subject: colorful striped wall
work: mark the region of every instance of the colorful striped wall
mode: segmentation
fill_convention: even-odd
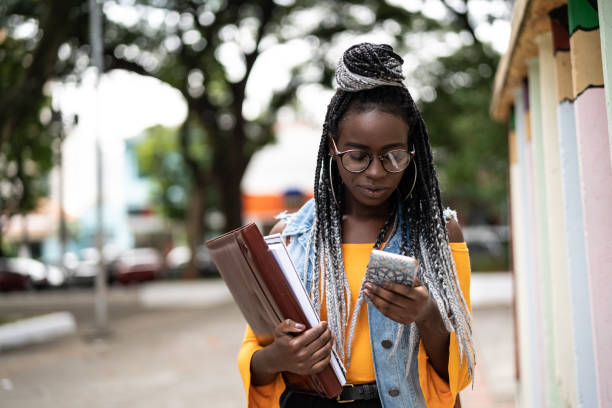
[[[509,124],[509,161],[513,272],[515,277],[519,364],[517,395],[517,407],[612,407],[612,240],[608,235],[612,228],[612,131],[611,67],[612,63],[612,1],[580,0],[517,0],[512,24],[511,45],[499,64],[491,108],[494,117]]]
[[[612,218],[610,212],[612,201],[612,169],[606,111],[598,13],[587,0],[570,0],[568,4],[571,57],[577,144],[583,217],[585,233],[586,264],[589,281],[592,324],[593,328],[594,353],[598,395],[600,406],[610,406],[612,402],[612,347],[610,322],[612,322],[612,301],[610,279],[610,272],[612,268],[612,241],[608,235],[612,228]]]
[[[574,107],[574,99],[570,53],[569,24],[567,6],[563,6],[550,12],[554,45],[556,91],[557,117],[560,147],[561,177],[563,196],[561,200],[565,224],[565,242],[568,265],[571,309],[571,320],[566,320],[573,325],[573,349],[575,368],[575,376],[578,406],[586,407],[597,406],[597,395],[590,306],[589,297],[588,277],[586,269],[586,258],[578,160]]]
[[[513,252],[517,292],[518,322],[519,333],[534,333],[534,336],[519,336],[520,362],[520,369],[519,376],[528,381],[522,381],[518,390],[521,399],[529,400],[529,406],[544,406],[544,354],[542,350],[541,315],[535,294],[539,292],[539,279],[536,266],[534,246],[535,237],[529,233],[533,224],[534,217],[532,170],[532,162],[528,96],[526,86],[515,90],[516,103],[515,108],[516,162],[511,169],[511,191],[512,197],[521,197],[521,200],[512,199],[511,203],[512,213]]]

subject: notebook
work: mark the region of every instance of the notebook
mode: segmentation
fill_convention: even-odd
[[[288,318],[305,325],[307,329],[317,325],[320,320],[299,277],[285,245],[279,234],[263,237],[254,222],[205,242],[211,256],[239,308],[255,334],[259,343],[265,346],[273,341],[274,327],[283,320]],[[308,377],[288,372],[282,373],[286,383],[291,390],[333,398],[340,394],[346,381],[344,368],[334,349],[329,366],[320,373]]]

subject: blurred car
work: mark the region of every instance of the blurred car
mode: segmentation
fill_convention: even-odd
[[[35,259],[22,257],[15,258],[0,258],[0,290],[4,291],[15,290],[28,290],[34,288],[40,289],[48,287],[58,287],[64,285],[66,279],[64,274],[61,269],[55,266],[45,264]]]
[[[124,284],[134,282],[141,282],[156,279],[160,274],[162,266],[161,255],[153,248],[136,248],[123,252],[114,263],[113,274],[113,279]]]
[[[171,278],[180,278],[182,271],[188,263],[191,256],[191,252],[188,246],[176,246],[167,253],[165,261],[167,270],[166,271],[166,275]]]
[[[477,225],[475,226],[467,226],[462,228],[463,235],[469,249],[471,266],[473,271],[509,270],[509,230],[508,226]]]
[[[168,252],[166,259],[166,264],[168,268],[168,275],[172,278],[181,278],[184,270],[187,266],[191,257],[191,251],[189,247],[185,246],[177,246]],[[195,264],[197,269],[198,275],[203,277],[212,276],[219,276],[218,271],[214,263],[211,258],[207,248],[203,245],[201,245],[196,252]]]
[[[100,258],[97,249],[92,247],[88,248],[85,248],[80,251],[80,256],[76,260],[71,258],[70,257],[71,271],[69,279],[70,284],[80,286],[93,286],[98,271]]]
[[[11,291],[28,290],[32,289],[33,285],[29,276],[14,269],[9,259],[7,258],[0,258],[0,291],[5,292]]]

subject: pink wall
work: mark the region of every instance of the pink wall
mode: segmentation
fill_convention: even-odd
[[[587,265],[591,295],[591,307],[594,331],[595,361],[598,380],[598,390],[601,406],[608,407],[612,402],[612,230],[612,170],[604,88],[592,88],[587,90],[575,101],[576,125],[585,234]]]

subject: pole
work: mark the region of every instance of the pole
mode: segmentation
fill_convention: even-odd
[[[104,243],[103,222],[103,207],[104,203],[103,188],[103,156],[99,131],[100,103],[99,89],[100,79],[103,72],[102,57],[102,28],[100,7],[97,0],[89,0],[90,12],[90,37],[92,48],[92,59],[96,69],[95,92],[96,97],[95,144],[96,175],[97,187],[96,214],[97,227],[96,228],[96,246],[99,256],[98,273],[96,274],[95,289],[95,307],[96,329],[98,335],[105,335],[108,331],[108,313],[107,290],[107,283],[103,252]]]
[[[65,262],[65,257],[67,246],[67,229],[65,211],[64,188],[63,144],[66,134],[65,133],[63,116],[60,110],[53,110],[53,123],[56,127],[58,131],[58,137],[56,147],[56,162],[58,170],[58,191],[59,213],[59,231],[60,255],[59,264],[63,274],[67,277],[67,270]]]

